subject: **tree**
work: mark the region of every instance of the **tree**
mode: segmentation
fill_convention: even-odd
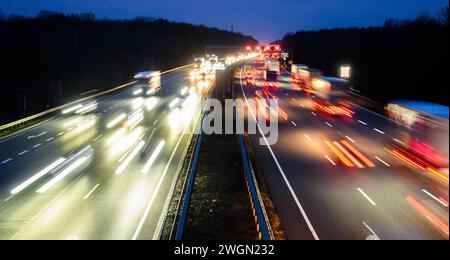
[[[437,15],[438,19],[438,20],[442,25],[447,26],[449,25],[449,6],[445,6],[447,7],[444,7],[439,10]]]

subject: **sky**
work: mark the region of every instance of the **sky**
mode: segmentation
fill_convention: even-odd
[[[91,12],[95,14],[97,18],[115,18],[124,19],[139,16],[163,18],[173,21],[200,24],[231,30],[232,25],[234,30],[254,37],[262,43],[267,43],[282,38],[286,33],[301,30],[311,30],[340,27],[382,25],[386,18],[409,19],[414,18],[423,11],[428,11],[433,14],[442,7],[448,5],[448,0],[125,0],[124,0],[0,0],[0,8],[4,14],[18,14],[34,16],[41,10],[48,10],[69,13]]]

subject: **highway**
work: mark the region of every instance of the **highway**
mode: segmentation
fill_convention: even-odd
[[[326,240],[330,239],[371,240],[385,240],[448,239],[449,214],[448,209],[448,179],[437,178],[432,174],[416,170],[389,152],[391,146],[406,130],[388,119],[353,104],[354,116],[332,117],[313,109],[312,103],[314,97],[299,91],[291,83],[290,74],[284,70],[278,80],[278,88],[269,89],[270,94],[279,99],[279,105],[288,116],[287,121],[280,117],[279,136],[278,141],[275,145],[259,144],[260,133],[256,135],[250,135],[250,141],[259,170],[261,172],[279,214],[288,239]],[[262,74],[256,74],[256,86],[246,83],[243,65],[235,82],[237,97],[245,101],[254,99],[256,91],[262,87]],[[255,111],[251,111],[250,120],[255,120]]]
[[[161,91],[155,95],[146,95],[146,84],[138,83],[116,94],[98,99],[95,105],[86,104],[66,111],[37,126],[7,138],[0,140],[0,239],[14,239],[19,240],[32,239],[85,240],[98,239],[103,240],[158,239],[176,178],[192,135],[189,127],[198,120],[202,92],[192,85],[189,68],[161,75]]]

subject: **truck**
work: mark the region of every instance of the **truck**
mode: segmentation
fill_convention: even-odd
[[[399,100],[390,102],[386,108],[391,119],[401,125],[405,126],[406,132],[400,137],[398,137],[394,145],[397,149],[397,153],[413,163],[415,167],[432,173],[448,184],[449,150],[449,107],[429,102],[421,101]]]
[[[311,83],[312,87],[312,92],[315,98],[313,102],[314,107],[318,110],[322,112],[326,113],[332,116],[352,116],[354,113],[351,108],[349,104],[345,102],[347,100],[349,91],[352,89],[352,83],[348,80],[340,78],[332,77],[318,77],[312,79]]]
[[[148,95],[153,94],[157,94],[161,88],[161,72],[159,71],[153,71],[149,73],[148,80],[148,88],[147,93]]]
[[[299,77],[301,68],[302,69],[304,69],[308,68],[308,66],[304,64],[292,64],[291,67],[291,77],[293,82],[295,83],[299,83],[300,77]]]
[[[276,82],[277,80],[278,75],[280,74],[280,62],[277,60],[269,58],[265,60],[264,80],[267,82]]]
[[[312,82],[314,78],[318,78],[323,76],[323,72],[321,70],[312,68],[300,68],[298,71],[299,83],[301,90],[303,90],[308,93],[311,93],[312,87]]]

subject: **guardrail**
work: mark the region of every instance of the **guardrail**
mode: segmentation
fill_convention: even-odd
[[[257,228],[258,233],[261,240],[274,240],[274,236],[270,224],[270,222],[264,207],[264,203],[261,197],[256,179],[250,159],[249,153],[246,147],[246,143],[242,134],[238,134],[239,143],[244,169],[247,187],[252,208],[252,212],[254,217]],[[235,100],[235,92],[234,81],[233,79],[232,88],[232,96]],[[237,126],[238,131],[243,131],[243,127],[238,119],[239,123]]]
[[[0,131],[2,131],[19,125],[36,119],[53,113],[82,102],[102,96],[108,95],[112,93],[130,86],[138,81],[133,81],[128,83],[127,83],[105,91],[77,100],[71,102],[64,105],[59,106],[42,112],[22,119],[0,126]],[[190,64],[182,66],[162,72],[161,71],[161,75],[193,66],[195,64]]]

